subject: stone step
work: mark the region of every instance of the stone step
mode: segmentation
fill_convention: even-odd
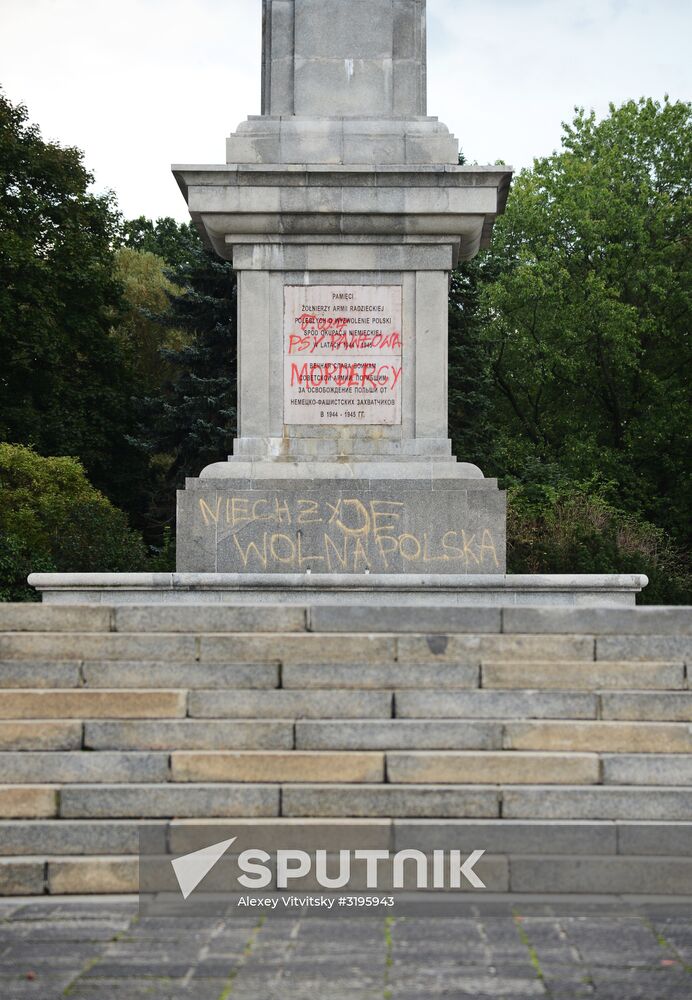
[[[282,686],[287,689],[327,689],[331,690],[354,689],[443,689],[477,689],[480,685],[480,667],[476,661],[467,663],[441,664],[420,663],[416,664],[387,663],[383,664],[284,664],[281,670]]]
[[[600,661],[591,663],[568,661],[549,661],[526,664],[512,661],[483,661],[481,669],[481,686],[486,689],[529,689],[575,691],[583,690],[592,692],[610,689],[655,689],[682,690],[688,687],[684,664],[671,662]]]
[[[2,603],[0,607],[0,632],[95,632],[148,633],[256,632],[260,633],[306,631],[307,609],[275,604],[253,606],[218,606],[210,605],[184,606],[176,605],[108,606],[88,605],[12,604]]]
[[[380,783],[386,780],[396,784],[431,784],[598,783],[601,779],[599,757],[594,754],[564,754],[507,752],[389,752],[385,754],[362,752],[333,753],[295,750],[286,753],[220,752],[211,753],[189,752],[173,753],[171,763],[173,781],[283,782]]]
[[[135,632],[129,633],[67,632],[0,632],[0,660],[113,660],[161,662],[219,662],[235,664],[292,662],[311,663],[393,663],[396,659],[396,637],[383,635],[325,635],[289,632],[265,634],[247,632],[214,634]],[[487,636],[486,639],[501,640],[502,636]],[[592,658],[593,640],[589,646]]]
[[[389,849],[393,843],[393,825],[390,819],[338,819],[334,820],[288,819],[284,817],[213,819],[203,817],[199,819],[76,819],[0,820],[0,855],[7,856],[25,854],[89,855],[106,854],[136,855],[143,849],[147,854],[165,852],[168,847],[173,855],[189,853],[203,846],[236,836],[240,844],[255,849],[271,851],[282,849],[328,850]]]
[[[617,787],[545,786],[506,787],[502,788],[502,815],[508,818],[561,819],[618,819],[641,820],[692,820],[692,790],[684,787],[629,786]]]
[[[120,606],[112,608],[112,630],[122,633],[274,633],[305,632],[307,627],[307,608],[277,604],[253,605],[218,606],[207,604],[187,606],[179,605]]]
[[[571,855],[543,857],[512,854],[507,855],[487,855],[474,867],[489,891],[528,894],[561,893],[568,894],[614,894],[652,896],[687,896],[692,875],[692,858],[590,856],[576,858]],[[13,896],[110,894],[136,893],[139,888],[139,869],[136,859],[126,855],[86,857],[39,855],[0,860],[0,894]],[[167,857],[162,857],[156,874],[159,885],[170,892],[176,888]],[[351,891],[364,891],[367,885],[364,870],[360,871],[354,861],[352,881],[348,884]],[[319,888],[313,876],[306,876],[292,884],[291,891],[314,891]],[[409,868],[405,889],[413,888],[413,869]],[[332,856],[328,860],[337,871],[337,859]],[[386,879],[378,891],[388,891]],[[227,858],[229,868],[233,859]]]
[[[303,750],[317,749],[322,750],[519,750],[576,752],[685,753],[692,751],[692,731],[690,725],[679,723],[643,723],[563,720],[559,721],[541,720],[530,721],[491,719],[480,721],[473,719],[367,720],[298,720],[295,725],[296,747]]]
[[[88,688],[130,688],[215,689],[269,689],[279,687],[280,679],[279,665],[275,663],[255,663],[251,664],[182,662],[178,663],[169,663],[138,661],[86,661],[80,666],[84,686]]]
[[[354,816],[464,818],[498,817],[502,806],[502,816],[509,818],[582,819],[631,819],[692,820],[692,793],[688,788],[622,787],[543,785],[524,786],[450,785],[387,785],[383,786],[313,785],[287,785],[282,791],[282,814],[288,816]]]
[[[91,750],[207,750],[230,749],[259,750],[291,750],[294,745],[294,720],[276,718],[269,720],[234,720],[228,721],[206,720],[116,721],[86,721],[84,725],[84,747]]]
[[[506,633],[542,634],[561,633],[627,636],[644,635],[692,636],[692,608],[681,606],[639,606],[626,608],[506,607],[502,609],[502,631]]]
[[[380,783],[385,780],[385,758],[383,753],[359,752],[346,752],[336,753],[292,750],[287,752],[204,752],[186,751],[174,752],[171,756],[171,773],[173,781],[188,782],[308,782]]]
[[[0,663],[0,689],[25,688],[76,688],[82,686],[81,661],[21,660],[5,660]]]
[[[489,750],[502,748],[502,725],[501,721],[449,720],[391,720],[367,721],[352,719],[345,721],[297,721],[295,725],[296,745],[298,749],[312,750],[319,749],[361,750],[428,749],[472,749]]]
[[[692,656],[692,637],[677,635],[615,635],[594,637],[590,635],[459,634],[401,635],[380,634],[260,633],[112,632],[0,631],[0,660],[124,660],[249,663],[265,662],[304,663],[466,663],[478,660],[638,660],[661,662],[687,662]]]
[[[342,689],[383,690],[406,689],[462,689],[574,691],[629,690],[685,690],[688,686],[684,663],[635,661],[475,661],[466,663],[286,664],[280,668],[278,663],[167,662],[138,660],[95,660],[91,661],[7,660],[0,662],[0,688],[57,689],[91,688],[168,689],[314,689],[338,690]]]
[[[280,683],[280,672],[278,663],[237,664],[233,663],[168,662],[136,660],[54,661],[19,660],[0,661],[0,688],[68,688],[191,689],[277,688]]]
[[[581,719],[596,719],[598,704],[596,696],[590,693],[558,692],[544,692],[536,690],[515,691],[396,691],[394,698],[395,715],[399,718],[435,719],[440,718],[505,718],[538,719],[542,718]]]
[[[173,856],[184,854],[237,835],[239,846],[268,851],[296,849],[329,851],[370,849],[391,850],[486,850],[489,854],[600,856],[641,856],[692,857],[692,823],[677,821],[486,819],[381,819],[337,817],[330,819],[272,817],[264,818],[235,817],[223,819],[202,817],[198,819],[0,819],[0,856],[25,855],[137,855],[143,846],[147,853],[165,852],[167,846]]]
[[[20,752],[0,752],[0,774],[4,783],[9,784],[51,783],[142,782],[161,782],[170,780],[169,754],[164,753],[106,752],[97,753],[80,751],[74,752],[45,752],[24,751]]]
[[[139,866],[136,858],[115,856],[90,857],[86,858],[68,857],[38,856],[22,856],[11,859],[0,858],[0,895],[23,896],[35,896],[49,893],[54,895],[106,893],[110,894],[135,893],[139,891]]]
[[[59,789],[51,785],[0,785],[0,818],[16,819],[28,819],[52,817],[59,816]]]
[[[371,783],[456,785],[461,784],[547,784],[664,785],[681,787],[692,784],[692,754],[603,754],[580,752],[470,751],[333,751],[181,751],[171,753],[110,751],[98,752],[0,752],[0,772],[6,785],[187,782],[198,783]]]
[[[392,714],[392,694],[385,691],[369,691],[287,690],[283,689],[259,691],[192,691],[189,696],[188,709],[190,717],[205,718],[237,718],[241,719],[260,718],[322,718],[390,718]]]
[[[29,820],[0,820],[0,857],[25,854],[82,855],[137,855],[145,844],[148,851],[166,851],[169,824],[156,820],[92,820],[41,819]]]
[[[577,858],[570,855],[543,858],[527,857],[510,857],[509,891],[514,893],[585,894],[613,894],[665,896],[689,895],[692,884],[692,858],[638,857],[599,857]]]
[[[0,632],[187,632],[191,633],[256,632],[262,633],[299,631],[352,633],[377,632],[462,634],[467,633],[610,635],[620,636],[655,635],[692,636],[692,614],[689,607],[668,607],[662,606],[609,608],[547,607],[416,607],[414,615],[406,606],[339,605],[294,606],[272,603],[252,605],[114,605],[20,604],[2,603],[0,607]]]
[[[443,785],[397,785],[393,784],[372,786],[298,784],[284,787],[282,793],[282,815],[293,817],[334,817],[341,816],[366,817],[456,817],[495,818],[499,816],[500,800],[500,787],[484,785],[455,786]]]
[[[0,718],[13,720],[32,719],[124,718],[145,719],[185,717],[187,706],[187,693],[183,691],[150,690],[146,689],[133,691],[110,689],[91,690],[83,689],[72,690],[54,689],[29,690],[25,689],[8,689],[3,691],[0,700]]]
[[[665,692],[637,691],[592,693],[567,691],[519,690],[497,690],[468,691],[404,690],[394,692],[394,713],[397,718],[457,718],[550,719],[630,721],[692,722],[692,692],[685,691]],[[261,701],[263,696],[259,693],[256,700]]]
[[[418,606],[413,613],[407,606],[322,605],[308,608],[308,626],[312,631],[335,632],[382,632],[439,634],[488,633],[522,634],[651,635],[692,635],[692,613],[689,607],[657,606],[622,608],[512,607],[440,607]]]
[[[280,786],[267,784],[136,784],[65,785],[59,790],[59,814],[66,818],[155,818],[216,816],[221,817],[247,817],[278,816],[280,808]]]
[[[82,723],[77,721],[48,721],[44,720],[14,721],[0,720],[0,750],[79,750],[82,746]]]
[[[42,751],[109,750],[113,751],[238,750],[292,750],[337,750],[344,751],[377,750],[499,750],[641,754],[683,754],[692,752],[692,728],[684,723],[549,720],[519,721],[458,719],[300,720],[274,718],[267,719],[209,720],[180,719],[166,720],[134,720],[52,721],[38,720],[0,721],[0,750]]]
[[[388,782],[399,784],[597,784],[601,779],[600,763],[597,754],[581,753],[554,753],[507,751],[492,752],[456,751],[435,752],[425,751],[392,752],[385,755]]]
[[[289,663],[312,664],[413,663],[476,663],[484,659],[551,660],[558,659],[591,661],[595,659],[596,640],[590,635],[463,634],[459,635],[426,634],[331,634],[287,632],[265,633],[148,632],[0,631],[0,660],[41,660],[46,661],[115,660],[160,662]],[[634,655],[614,655],[615,647],[604,646],[604,659],[672,661],[685,660],[692,641],[675,636],[641,637],[644,643],[659,637],[663,644],[660,649],[651,643],[653,653],[643,655],[635,637],[631,637],[632,650],[640,650]],[[600,642],[620,641],[618,637],[604,637]]]
[[[692,785],[692,754],[630,754],[619,754],[615,755],[602,755],[603,780],[604,784],[623,785],[642,785],[675,786]]]
[[[62,632],[25,632],[0,632],[0,660],[95,660],[100,659],[160,661],[181,661],[193,662],[199,659],[199,637],[191,635],[122,634],[68,631]]]
[[[436,663],[473,662],[485,659],[500,660],[510,659],[521,660],[552,660],[556,659],[593,661],[595,657],[595,641],[592,636],[572,635],[503,635],[473,634],[431,635],[400,634],[397,640],[397,659],[403,663]],[[667,659],[670,657],[648,657],[652,659]],[[414,621],[418,613],[416,608]],[[618,659],[628,659],[624,656]]]
[[[633,636],[620,634],[596,638],[596,660],[607,660],[689,661],[692,657],[692,637],[678,633],[669,635],[649,635]]]
[[[643,721],[692,722],[692,692],[672,692],[668,693],[656,692],[626,691],[601,694],[601,718],[624,721]]]
[[[69,632],[73,631],[86,632],[107,632],[111,630],[112,608],[95,605],[51,605],[39,603],[8,603],[0,602],[0,632]]]
[[[314,817],[364,817],[498,818],[502,801],[503,814],[509,818],[614,819],[692,819],[692,794],[685,788],[552,786],[413,784],[368,785],[364,784],[240,784],[236,783],[180,784],[78,784],[58,786],[0,786],[0,816],[7,818],[42,818],[59,815],[66,818],[137,818],[267,816]]]
[[[692,822],[663,821],[532,819],[509,819],[504,817],[498,820],[472,819],[392,819],[393,850],[416,849],[424,851],[479,848],[494,854],[535,855],[539,856],[562,855],[582,856],[599,855],[692,857]]]
[[[645,722],[587,721],[550,721],[510,721],[505,724],[503,732],[504,749],[522,750],[582,751],[624,753],[688,753],[692,751],[692,728],[686,724]]]

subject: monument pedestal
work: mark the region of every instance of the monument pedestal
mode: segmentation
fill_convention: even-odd
[[[454,459],[448,437],[448,275],[460,257],[473,257],[504,204],[511,174],[506,170],[445,164],[414,166],[244,165],[224,168],[178,168],[176,172],[196,222],[219,253],[231,258],[238,273],[238,435],[232,456],[203,470],[199,480],[189,480],[178,500],[178,571],[185,572],[503,573],[505,569],[505,502],[495,480],[485,479],[477,466]]]
[[[195,573],[402,574],[497,574],[505,571],[505,498],[493,480],[428,477],[410,480],[394,478],[358,479],[292,478],[269,480],[246,478],[227,480],[188,480],[187,489],[178,494],[178,571]]]
[[[503,574],[505,569],[505,498],[477,466],[455,460],[448,437],[448,295],[451,269],[488,245],[494,220],[504,209],[511,178],[510,168],[460,166],[457,141],[444,124],[427,114],[425,0],[375,0],[354,4],[338,0],[264,0],[262,115],[248,118],[226,142],[226,166],[178,166],[173,169],[198,230],[219,255],[232,262],[238,276],[238,436],[229,459],[209,466],[178,495],[178,570],[183,573],[397,575]]]

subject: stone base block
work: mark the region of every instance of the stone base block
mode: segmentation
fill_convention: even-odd
[[[505,494],[499,491],[494,480],[318,480],[296,479],[257,483],[245,480],[188,480],[187,489],[178,493],[177,540],[177,571],[197,573],[340,574],[503,574],[506,565]]]
[[[447,608],[501,609],[536,607],[591,609],[634,608],[636,597],[648,583],[647,576],[636,574],[614,575],[538,575],[470,574],[466,575],[386,574],[206,573],[64,574],[31,574],[28,581],[41,595],[43,604],[170,605],[271,606],[273,614],[278,605],[354,607],[354,611],[384,609],[391,616],[392,608],[436,609]],[[412,622],[424,631],[440,632],[439,625]],[[160,645],[145,658],[151,661],[161,658]],[[477,624],[474,631],[488,631],[487,625]],[[371,625],[369,630],[382,631],[382,621],[378,626]],[[402,625],[398,622],[391,625],[394,632]],[[660,652],[653,659],[660,660],[664,653]],[[344,630],[333,626],[325,631]]]

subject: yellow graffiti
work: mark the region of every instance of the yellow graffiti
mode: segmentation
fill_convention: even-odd
[[[458,572],[472,572],[477,569],[499,569],[501,564],[492,530],[486,526],[472,531],[462,527],[439,534],[433,530],[418,532],[404,521],[406,506],[403,501],[378,499],[368,500],[345,496],[331,500],[277,495],[258,497],[252,495],[226,496],[218,493],[215,498],[200,498],[198,502],[202,524],[222,537],[222,522],[228,530],[228,541],[240,566],[246,570],[266,570],[279,568],[285,571],[325,570],[329,572],[400,571],[444,565],[451,569],[458,563]],[[304,534],[301,526],[308,525],[324,525],[323,530],[315,529]]]
[[[218,524],[220,513],[221,501],[221,497],[217,497],[216,507],[215,511],[211,509],[205,500],[202,497],[199,502],[202,515],[205,524],[207,527],[211,523]]]

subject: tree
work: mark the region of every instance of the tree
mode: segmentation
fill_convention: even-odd
[[[118,504],[132,510],[138,507],[141,483],[146,473],[147,458],[130,442],[135,423],[130,399],[137,394],[137,381],[111,330],[121,311],[121,288],[114,272],[114,246],[118,238],[119,219],[111,195],[97,196],[88,191],[92,178],[83,165],[81,151],[45,142],[36,126],[29,123],[25,107],[13,104],[0,92],[0,388],[2,396],[0,439],[33,445],[41,454],[78,456],[93,482]]]
[[[114,263],[115,275],[123,290],[123,309],[113,332],[114,338],[120,343],[132,369],[137,373],[146,392],[156,392],[172,374],[170,366],[165,363],[161,354],[162,350],[183,347],[183,335],[172,326],[172,313],[171,302],[183,291],[166,276],[170,271],[166,261],[152,252],[136,250],[126,246],[117,250]]]
[[[174,343],[162,346],[159,353],[168,376],[157,390],[143,400],[140,409],[139,443],[151,455],[152,475],[149,509],[149,535],[152,540],[158,539],[162,530],[175,521],[175,489],[182,486],[186,476],[196,476],[206,464],[221,459],[231,451],[236,425],[236,281],[232,267],[204,245],[192,225],[179,225],[172,219],[159,219],[154,223],[142,218],[125,224],[127,245],[163,257],[167,265],[165,275],[175,284],[175,291],[167,291],[168,307],[159,317],[159,322],[175,331]]]
[[[160,446],[175,455],[169,474],[180,485],[185,476],[198,475],[203,466],[226,456],[231,450],[236,428],[236,380],[237,376],[236,333],[236,280],[230,265],[200,243],[194,261],[177,271],[177,278],[184,287],[184,292],[173,300],[172,311],[175,324],[184,333],[187,343],[179,350],[165,350],[163,355],[176,371],[168,393],[163,399],[158,426]]]
[[[147,569],[147,554],[140,535],[129,528],[127,516],[89,483],[79,462],[69,457],[51,458],[41,457],[29,448],[0,443],[0,600],[19,600],[36,599],[37,594],[26,585],[28,573],[41,571],[80,572],[137,571]]]
[[[156,222],[141,216],[136,219],[125,221],[123,228],[125,240],[128,247],[138,251],[152,253],[166,261],[169,268],[173,271],[192,264],[200,246],[200,239],[196,229],[191,223],[180,224],[170,217],[159,218]]]
[[[580,109],[564,131],[562,150],[538,161],[515,180],[505,215],[497,222],[491,255],[477,264],[477,307],[456,332],[467,353],[480,324],[484,332],[475,349],[476,374],[490,393],[490,407],[481,410],[466,434],[491,442],[484,468],[510,482],[588,481],[596,473],[610,488],[617,506],[641,515],[682,539],[689,530],[689,469],[685,462],[689,417],[688,383],[690,310],[689,176],[692,163],[691,105],[642,99],[611,108],[604,121]],[[461,402],[473,399],[458,369],[452,372],[452,387],[461,386]]]

